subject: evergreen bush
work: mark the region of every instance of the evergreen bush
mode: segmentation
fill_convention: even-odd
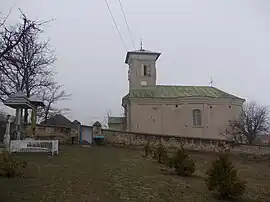
[[[154,154],[154,158],[157,159],[158,162],[161,163],[165,163],[167,161],[168,157],[168,153],[166,148],[161,144],[159,144],[159,145],[156,149],[155,153]]]
[[[191,176],[195,171],[195,163],[191,157],[185,152],[184,148],[180,148],[175,154],[168,162],[168,166],[172,168],[175,168],[175,171],[178,175],[183,176]]]
[[[145,154],[146,158],[150,153],[151,155],[151,149],[150,144],[151,143],[147,142],[144,147]]]
[[[212,166],[207,172],[208,178],[206,179],[206,183],[209,191],[216,191],[221,199],[236,199],[241,197],[245,191],[245,182],[241,181],[238,176],[237,169],[234,168],[233,164],[229,161],[228,154],[224,154],[217,155],[217,159],[212,162]]]

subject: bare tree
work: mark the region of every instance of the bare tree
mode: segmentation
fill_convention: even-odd
[[[53,51],[49,47],[49,41],[41,41],[42,27],[43,23],[39,23],[34,21],[30,21],[23,13],[24,22],[16,26],[9,29],[11,31],[0,33],[0,38],[4,44],[9,44],[11,39],[8,37],[6,37],[6,33],[16,33],[18,29],[22,32],[32,24],[36,25],[32,29],[28,29],[26,33],[20,36],[20,41],[9,51],[4,54],[0,60],[0,98],[2,101],[7,98],[10,94],[20,91],[24,92],[29,97],[34,94],[38,93],[42,90],[47,87],[53,86],[54,84],[53,78],[55,73],[52,68],[52,64],[55,62],[56,58]],[[25,122],[27,122],[28,116],[28,112],[29,111],[25,110],[25,117],[24,115]]]
[[[21,26],[16,28],[12,27],[8,27],[4,24],[6,24],[6,21],[9,16],[11,12],[11,9],[10,9],[8,14],[6,17],[0,18],[0,36],[1,34],[0,41],[0,59],[11,51],[12,51],[12,49],[18,45],[23,37],[28,34],[28,32],[32,30],[37,29],[38,24],[34,21],[30,21],[23,13],[21,16],[21,21],[22,19]]]
[[[269,108],[265,106],[262,106],[253,102],[249,103],[248,103],[243,106],[243,110],[238,120],[236,121],[232,121],[230,124],[230,128],[228,131],[229,134],[232,135],[232,138],[241,142],[245,139],[246,139],[247,143],[252,144],[255,139],[262,133],[269,131]]]
[[[103,122],[102,126],[103,124],[103,127],[108,128],[109,127],[108,122],[109,124],[109,117],[113,116],[112,115],[112,114],[111,110],[107,108],[106,111]]]
[[[60,101],[69,99],[71,95],[66,92],[63,88],[63,86],[57,83],[54,83],[54,84],[42,90],[39,95],[42,101],[43,99],[45,106],[45,107],[39,110],[38,113],[39,118],[46,124],[47,120],[53,116],[57,114],[61,114],[65,113],[70,110],[66,108],[58,108],[54,105],[56,104]]]

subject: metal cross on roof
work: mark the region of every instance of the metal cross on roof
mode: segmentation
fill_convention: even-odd
[[[143,50],[143,38],[141,36],[140,49],[141,50]]]
[[[209,83],[210,85],[212,87],[214,82],[211,76],[210,81]]]

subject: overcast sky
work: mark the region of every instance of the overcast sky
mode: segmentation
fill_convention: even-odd
[[[211,77],[214,81],[214,86],[248,100],[253,100],[266,105],[270,105],[270,92],[269,88],[270,78],[270,1],[265,0],[137,0],[121,0],[123,5],[136,47],[139,48],[140,37],[143,37],[144,48],[154,51],[160,51],[162,54],[157,63],[158,84],[199,85],[208,85]],[[104,0],[79,0],[75,1],[63,0],[0,0],[0,12],[5,13],[13,6],[9,22],[16,22],[19,17],[18,7],[22,9],[27,16],[32,19],[46,20],[55,19],[52,23],[44,27],[46,37],[50,38],[52,47],[56,50],[57,60],[55,66],[59,74],[57,79],[63,84],[68,92],[72,94],[72,99],[61,104],[61,106],[71,108],[68,118],[80,120],[83,124],[89,124],[98,119],[103,120],[107,109],[111,110],[114,115],[120,115],[121,109],[121,98],[128,92],[127,67],[124,63],[126,51],[120,40]],[[118,0],[108,0],[111,9],[128,50],[134,49],[122,14]]]

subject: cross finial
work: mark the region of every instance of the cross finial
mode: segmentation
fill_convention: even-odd
[[[140,49],[141,50],[143,50],[143,40],[141,36]]]
[[[210,81],[209,83],[212,88],[213,85],[213,80],[211,76]]]

